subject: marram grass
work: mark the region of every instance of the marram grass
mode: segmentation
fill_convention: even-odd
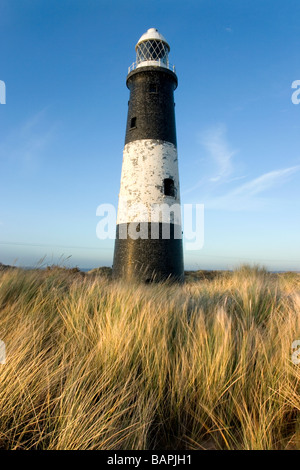
[[[191,278],[182,286],[165,284],[151,285],[129,285],[122,282],[114,282],[101,275],[85,275],[61,269],[23,271],[19,269],[0,271],[0,338],[5,342],[7,354],[6,363],[0,366],[0,448],[9,449],[300,449],[300,366],[291,362],[292,342],[300,338],[300,274],[271,275],[261,268],[243,267],[232,273],[221,273],[212,280]]]

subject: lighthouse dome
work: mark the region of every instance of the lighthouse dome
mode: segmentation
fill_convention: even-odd
[[[147,32],[142,35],[139,40],[136,46],[136,50],[138,46],[141,42],[142,42],[150,40],[156,40],[161,41],[168,46],[168,51],[170,51],[170,48],[168,43],[162,34],[155,28],[151,28],[147,30]]]
[[[161,66],[169,68],[169,63],[168,54],[170,50],[170,47],[163,35],[155,28],[149,28],[140,38],[135,48],[136,50],[136,67],[151,65]]]

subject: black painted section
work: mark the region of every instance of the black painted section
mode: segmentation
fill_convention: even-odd
[[[114,256],[113,273],[113,278],[123,278],[135,280],[146,283],[151,282],[160,282],[168,280],[183,282],[184,278],[183,251],[182,240],[179,236],[181,228],[172,224],[153,223],[152,226],[156,226],[157,233],[160,238],[151,240],[151,223],[141,223],[141,233],[149,235],[145,238],[132,239],[128,234],[127,239],[121,239],[120,235],[128,232],[128,224],[123,224],[117,225]],[[163,226],[170,226],[170,239],[163,239]]]
[[[127,86],[130,91],[130,97],[128,111],[125,144],[133,141],[145,139],[153,139],[160,140],[172,143],[177,147],[174,101],[174,90],[177,86],[177,76],[171,71],[162,67],[147,66],[139,68],[131,72],[127,77]],[[136,118],[134,127],[132,127],[132,118]]]

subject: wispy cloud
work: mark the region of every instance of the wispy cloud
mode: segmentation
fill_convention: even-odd
[[[219,181],[228,177],[232,173],[233,169],[233,164],[232,160],[237,151],[230,148],[226,138],[226,125],[220,124],[215,127],[208,130],[201,135],[201,142],[207,152],[209,157],[215,164],[217,168],[216,175],[210,177],[210,181],[215,182]]]
[[[208,198],[205,203],[206,208],[233,211],[243,211],[260,210],[267,206],[274,205],[274,199],[259,196],[260,194],[279,186],[287,182],[291,176],[300,170],[300,165],[271,171],[260,176],[218,197]]]
[[[205,157],[202,161],[205,174],[192,186],[183,192],[184,195],[190,193],[189,200],[194,192],[198,191],[197,200],[200,196],[202,201],[207,209],[215,209],[235,211],[245,211],[260,210],[266,207],[275,207],[275,200],[274,189],[288,182],[300,169],[300,165],[291,166],[284,168],[269,171],[239,185],[239,180],[247,178],[245,175],[238,175],[238,168],[241,168],[241,163],[234,158],[238,151],[234,149],[227,139],[227,130],[225,124],[219,124],[201,133],[199,142],[204,150]],[[215,170],[213,172],[211,168],[212,163]],[[269,195],[272,190],[272,197]],[[201,192],[199,195],[199,187]],[[208,172],[207,167],[210,167]]]
[[[258,194],[271,188],[276,185],[283,184],[288,178],[290,176],[300,170],[300,165],[291,167],[272,171],[264,174],[254,179],[249,182],[244,184],[233,190],[230,194],[232,196],[242,196],[240,195],[252,196]]]
[[[18,164],[19,169],[31,172],[39,166],[39,163],[42,152],[53,138],[54,133],[56,126],[52,124],[49,126],[47,122],[46,109],[46,108],[31,116],[8,134],[5,140],[0,143],[0,158],[4,161]]]
[[[183,191],[183,194],[191,193],[198,188],[208,184],[220,185],[222,183],[230,180],[234,169],[233,158],[238,151],[231,148],[227,139],[227,130],[225,124],[218,124],[202,132],[199,136],[199,142],[203,151],[204,158],[200,159],[203,161],[204,165],[210,167],[210,174],[208,174],[197,181],[194,185]],[[236,178],[241,178],[241,176],[237,176]],[[212,165],[214,170],[211,170]]]

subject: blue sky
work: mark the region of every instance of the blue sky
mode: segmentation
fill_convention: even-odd
[[[157,27],[171,45],[170,62],[175,64],[179,82],[175,95],[178,152],[182,203],[205,204],[204,247],[198,251],[185,251],[185,268],[230,269],[243,262],[259,263],[273,270],[300,270],[300,150],[299,146],[300,106],[292,103],[292,82],[300,79],[300,44],[299,25],[300,3],[296,0],[196,0],[107,1],[71,0],[2,0],[0,4],[1,79],[6,83],[6,105],[0,105],[0,163],[1,167],[0,204],[0,262],[26,266],[34,265],[45,255],[47,263],[58,262],[85,268],[112,264],[113,240],[98,240],[96,233],[98,218],[95,211],[100,203],[116,204],[119,190],[128,98],[129,94],[125,84],[128,66],[135,60],[135,43],[148,28]]]

